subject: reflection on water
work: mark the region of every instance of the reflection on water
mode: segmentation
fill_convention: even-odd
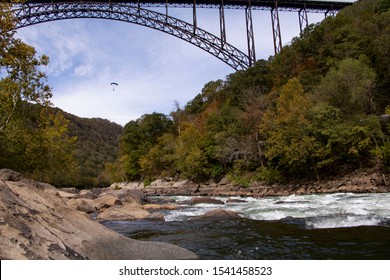
[[[390,259],[390,227],[377,226],[373,227],[368,226],[358,227],[323,229],[307,229],[302,221],[291,219],[283,221],[257,221],[245,219],[222,221],[183,221],[161,222],[148,222],[144,221],[124,222],[113,221],[103,223],[108,227],[128,237],[140,240],[159,241],[175,244],[193,251],[203,259]]]

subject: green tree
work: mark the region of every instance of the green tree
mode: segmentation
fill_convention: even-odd
[[[171,133],[167,133],[158,138],[157,142],[149,151],[145,156],[141,157],[140,162],[140,166],[143,176],[151,179],[159,177],[174,176],[177,172],[174,166],[176,160],[175,151],[177,147],[177,138]]]
[[[125,173],[128,179],[133,180],[140,179],[142,176],[140,161],[143,156],[148,154],[149,152],[157,142],[159,138],[166,133],[172,133],[174,129],[173,121],[168,117],[160,113],[154,113],[150,114],[146,114],[134,121],[127,123],[124,129],[124,133],[121,139],[121,146],[120,148],[121,160],[124,164]]]
[[[359,60],[348,58],[340,62],[337,68],[332,68],[317,87],[316,91],[316,95],[318,99],[327,101],[333,106],[340,109],[345,115],[349,115],[375,112],[376,108],[374,100],[374,90],[376,73],[363,62]]]
[[[218,111],[210,115],[207,121],[207,132],[208,144],[207,150],[212,151],[208,156],[212,159],[217,160],[214,164],[222,165],[225,172],[232,166],[234,162],[240,159],[241,161],[240,166],[249,168],[249,167],[256,156],[256,144],[251,138],[250,131],[251,127],[248,127],[248,124],[244,123],[244,119],[242,115],[242,111],[236,107],[230,106],[225,103]]]
[[[205,84],[203,88],[201,93],[199,94],[193,99],[186,104],[185,108],[185,112],[190,115],[193,115],[202,113],[207,107],[209,105],[214,101],[222,97],[223,93],[224,82],[222,80],[218,80],[216,81],[212,81]]]
[[[67,129],[68,123],[61,114],[51,114],[49,108],[51,95],[51,89],[46,83],[48,78],[40,69],[48,63],[48,56],[37,57],[35,49],[15,37],[14,20],[11,10],[11,4],[2,2],[0,6],[0,14],[1,18],[0,25],[0,71],[1,75],[0,83],[0,167],[13,168],[34,178],[58,185],[72,185],[77,174],[77,169],[73,157],[75,138],[67,137]]]
[[[245,71],[238,71],[228,76],[225,87],[229,94],[226,94],[226,98],[229,105],[234,106],[238,106],[242,105],[242,94],[249,89],[254,90],[260,94],[265,94],[269,92],[273,85],[272,83],[270,65],[269,61],[259,60],[251,67]]]
[[[195,180],[199,180],[204,179],[208,177],[207,166],[207,161],[205,153],[203,147],[203,138],[197,129],[194,124],[187,122],[182,123],[181,134],[178,140],[178,144],[175,151],[175,158],[176,160],[175,165],[178,171],[182,177],[187,178],[191,178]]]
[[[55,114],[48,114],[43,110],[44,115],[39,123],[39,127],[34,129],[34,130],[31,134],[31,141],[26,152],[26,157],[29,163],[30,176],[35,179],[53,184],[57,186],[75,186],[78,176],[78,168],[73,153],[75,149],[75,143],[78,137],[69,137],[67,133],[69,122],[59,111]]]
[[[7,126],[12,124],[12,118],[17,114],[21,107],[21,103],[26,102],[32,102],[37,104],[50,105],[51,89],[46,84],[47,79],[45,74],[39,70],[39,66],[44,66],[48,64],[48,57],[44,56],[37,58],[35,49],[14,37],[15,32],[14,25],[14,20],[10,10],[11,4],[2,2],[0,6],[0,14],[1,18],[0,25],[0,72],[2,73],[0,83],[0,133],[2,133]]]
[[[320,144],[316,151],[314,159],[318,168],[325,174],[336,174],[341,170],[353,169],[357,167],[369,166],[378,160],[376,153],[383,142],[384,138],[378,118],[372,115],[363,115],[349,116],[345,118],[339,109],[326,103],[319,103],[312,107],[310,111],[311,128],[312,134]]]
[[[310,105],[309,99],[305,95],[301,85],[297,79],[293,78],[285,85],[281,88],[279,97],[276,101],[276,108],[271,108],[265,113],[260,126],[260,132],[266,140],[266,151],[265,155],[271,167],[274,167],[291,174],[296,171],[303,172],[309,167],[314,167],[314,171],[316,171],[315,165],[311,161],[312,155],[316,151],[318,144],[315,138],[310,135],[310,122],[307,116]]]
[[[121,163],[120,159],[118,159],[114,162],[110,162],[105,164],[105,168],[101,176],[107,179],[110,183],[127,181],[126,180],[126,176],[124,168],[122,163]]]

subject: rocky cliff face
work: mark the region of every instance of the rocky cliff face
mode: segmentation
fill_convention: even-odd
[[[110,230],[93,220],[86,214],[71,207],[66,202],[63,193],[50,185],[28,180],[16,172],[2,169],[0,173],[0,259],[197,259],[196,255],[186,250],[173,245],[156,242],[144,242],[129,239]]]

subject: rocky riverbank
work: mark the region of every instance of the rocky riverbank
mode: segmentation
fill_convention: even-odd
[[[358,170],[349,174],[333,179],[314,181],[303,181],[286,184],[267,184],[259,182],[254,182],[248,187],[244,187],[231,183],[225,177],[219,182],[195,183],[190,180],[177,181],[173,181],[169,179],[160,179],[153,182],[148,186],[145,187],[143,183],[124,183],[114,184],[109,188],[114,189],[138,189],[148,196],[177,196],[181,195],[188,196],[249,196],[253,197],[297,195],[345,192],[364,193],[384,193],[390,191],[390,176],[381,173],[373,169],[367,169],[363,170]]]
[[[91,198],[82,198],[83,194],[65,190],[59,190],[50,185],[25,179],[21,174],[9,170],[1,169],[0,174],[0,259],[113,259],[198,259],[194,253],[176,246],[159,242],[143,242],[130,239],[108,229],[90,217],[86,212],[97,211],[101,213],[108,209],[119,218],[123,218],[122,214],[132,206],[137,206],[136,197],[130,202],[117,200],[116,196],[109,192],[96,199],[92,199],[93,192],[85,193]],[[149,213],[142,212],[138,206],[131,209],[138,209],[140,217],[147,217]],[[130,201],[131,197],[130,191],[126,199]]]
[[[157,196],[193,196],[186,203],[192,205],[201,203],[214,204],[225,204],[220,200],[210,196],[240,197],[253,197],[258,198],[268,196],[279,196],[313,194],[345,192],[362,193],[381,193],[389,192],[390,188],[387,184],[388,178],[371,170],[360,171],[332,180],[328,180],[308,182],[297,182],[286,185],[268,185],[255,182],[250,187],[243,187],[229,183],[225,178],[217,183],[213,182],[207,183],[195,183],[191,180],[173,181],[168,179],[164,180],[157,180],[145,187],[143,183],[122,183],[114,184],[108,188],[87,190],[63,189],[58,192],[70,207],[89,214],[99,221],[118,220],[122,221],[135,220],[164,221],[163,210],[175,210],[181,208],[175,201],[163,200],[154,203],[152,197]],[[238,201],[228,199],[227,203]],[[226,217],[232,216],[226,213],[222,213]],[[221,213],[217,213],[220,218]]]

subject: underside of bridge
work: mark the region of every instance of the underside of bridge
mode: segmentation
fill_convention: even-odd
[[[75,1],[53,0],[28,0],[21,4],[13,4],[13,10],[16,20],[16,29],[40,23],[66,19],[83,18],[94,18],[116,20],[141,25],[161,31],[186,41],[206,51],[224,62],[236,70],[246,69],[253,65],[256,60],[254,39],[252,10],[270,10],[275,53],[280,52],[282,47],[281,27],[279,21],[279,11],[297,12],[301,34],[308,24],[307,12],[323,13],[328,16],[353,3],[351,2],[311,1],[297,0],[121,0]],[[246,54],[226,41],[225,9],[240,9],[245,11],[246,35],[248,49]],[[197,26],[197,8],[213,8],[219,10],[220,36],[216,36]],[[191,8],[193,12],[193,22],[189,23],[169,15],[169,8]],[[147,9],[154,7],[165,8],[163,13]]]

